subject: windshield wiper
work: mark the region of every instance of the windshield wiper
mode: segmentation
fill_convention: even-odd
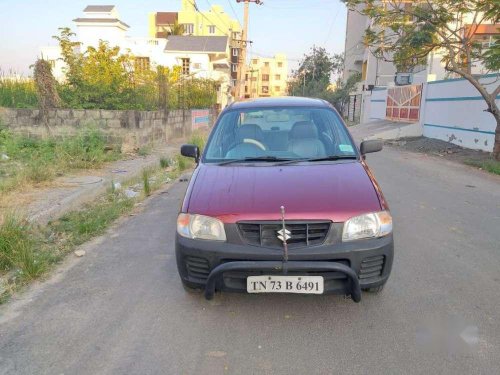
[[[359,158],[355,155],[330,155],[325,157],[313,158],[312,158],[305,160],[309,162],[328,161],[332,161],[346,159],[355,159]]]
[[[272,162],[283,162],[294,161],[294,159],[285,158],[281,158],[273,156],[262,156],[258,157],[248,157],[241,159],[232,159],[228,160],[218,163],[218,165],[225,165],[235,163],[241,163],[257,161]]]

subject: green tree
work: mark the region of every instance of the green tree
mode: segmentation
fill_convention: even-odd
[[[299,64],[299,68],[293,72],[291,82],[290,80],[288,90],[290,95],[300,95],[310,97],[318,97],[323,98],[326,94],[330,85],[332,75],[339,71],[340,64],[343,64],[341,56],[337,55],[332,56],[327,52],[325,48],[313,46],[308,54],[305,54]]]
[[[168,31],[168,35],[183,35],[184,33],[184,26],[175,21],[173,25],[171,27],[169,33]]]
[[[500,111],[495,99],[500,93],[500,83],[491,92],[479,81],[479,77],[472,74],[472,66],[477,63],[481,64],[491,71],[499,72],[500,66],[500,39],[498,35],[493,45],[487,49],[482,48],[475,38],[476,30],[484,24],[498,24],[500,20],[500,2],[496,0],[422,0],[411,2],[391,0],[382,1],[372,0],[344,0],[348,7],[370,17],[372,22],[365,34],[365,42],[369,45],[376,56],[387,61],[393,61],[398,69],[405,70],[422,63],[432,51],[440,51],[445,69],[466,79],[475,87],[486,102],[487,109],[494,117],[497,123],[493,153],[495,159],[500,160]]]

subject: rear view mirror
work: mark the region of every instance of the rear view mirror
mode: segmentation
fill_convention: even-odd
[[[199,161],[200,153],[199,148],[195,145],[191,144],[186,144],[181,146],[181,155],[186,157],[190,157],[194,158],[197,163]]]
[[[362,155],[364,155],[368,153],[372,153],[380,151],[383,149],[383,142],[380,140],[366,140],[368,141],[363,141],[360,145],[360,151]]]

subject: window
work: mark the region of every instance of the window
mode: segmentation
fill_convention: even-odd
[[[239,53],[239,50],[237,48],[233,48],[232,51],[232,56],[237,57]]]
[[[237,80],[236,79],[232,79],[231,82],[232,86],[235,87],[236,87],[237,83]]]
[[[238,70],[238,65],[236,64],[232,64],[232,72],[237,72]]]
[[[267,86],[262,86],[261,90],[263,94],[268,94],[269,92],[269,87]]]
[[[252,59],[252,63],[253,65],[257,65],[258,63],[258,59]]]
[[[245,86],[245,92],[248,93],[248,86]]]
[[[208,29],[209,34],[215,34],[215,25],[210,25],[209,24]]]
[[[182,73],[185,75],[189,75],[190,73],[190,59],[188,58],[182,58]]]
[[[257,81],[257,77],[252,76],[251,79],[251,81],[256,82]]]
[[[275,86],[275,90],[276,92],[280,92],[281,91],[281,87],[279,86]]]
[[[150,69],[150,61],[149,57],[135,57],[135,70],[140,71],[145,71]]]
[[[183,26],[184,30],[184,34],[193,34],[194,32],[194,24],[184,24]]]
[[[329,108],[293,107],[253,107],[228,111],[221,115],[217,122],[210,138],[206,145],[206,150],[202,162],[215,163],[228,159],[241,159],[243,163],[256,163],[243,160],[247,157],[256,156],[254,148],[248,147],[242,147],[242,138],[256,139],[250,130],[256,127],[260,128],[258,140],[268,146],[266,150],[258,151],[258,156],[273,156],[277,158],[296,159],[304,162],[317,163],[313,160],[303,161],[309,155],[297,155],[288,148],[292,139],[290,135],[293,125],[299,122],[306,123],[311,130],[311,137],[324,145],[319,155],[314,152],[311,158],[325,157],[331,155],[357,157],[356,147],[352,142],[339,116],[334,110]],[[241,128],[245,128],[248,124],[256,124],[251,128],[243,133]],[[263,161],[262,162],[273,166],[273,162]]]
[[[277,66],[278,64],[278,68],[282,68],[283,67],[283,63],[282,62],[278,62]]]
[[[277,74],[275,76],[275,80],[281,80],[281,75]]]
[[[264,65],[265,67],[269,67],[269,62],[265,62]]]
[[[238,39],[239,37],[239,33],[237,32],[233,32],[232,35],[232,39]]]
[[[262,77],[262,81],[267,82],[269,81],[269,74],[263,74]]]
[[[245,80],[248,80],[248,74],[245,74]]]
[[[48,62],[52,69],[53,69],[55,68],[56,60],[52,59],[50,60],[48,60]]]

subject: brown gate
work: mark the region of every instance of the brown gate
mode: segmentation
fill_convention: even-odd
[[[406,85],[408,86],[403,86],[388,88],[387,95],[387,100],[386,119],[399,122],[415,122],[419,121],[422,92],[422,85]]]

